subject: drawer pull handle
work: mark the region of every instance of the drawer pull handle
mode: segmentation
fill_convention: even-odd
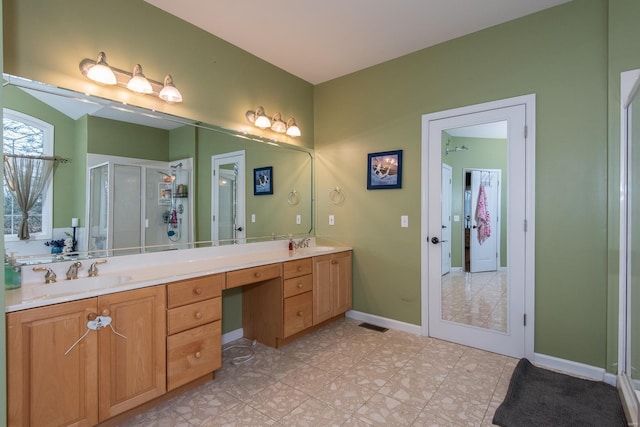
[[[102,312],[102,316],[110,316],[110,310],[105,308]]]
[[[201,295],[202,293],[202,289],[199,287],[195,288],[194,287],[193,293],[197,295]]]
[[[195,318],[197,319],[201,319],[202,317],[202,313],[200,312],[196,312],[195,314]]]
[[[194,356],[195,356],[196,360],[197,359],[201,358],[202,355],[201,352],[196,352]]]
[[[298,311],[297,316],[302,317],[303,316],[303,312],[302,311]]]
[[[303,287],[302,283],[298,283],[297,286],[299,289],[302,289]]]
[[[298,272],[302,271],[302,266],[298,266],[297,269]]]
[[[336,260],[331,260],[331,264],[336,264],[339,262]]]
[[[97,313],[92,312],[87,315],[87,320],[92,321],[96,319],[97,317]]]
[[[260,272],[257,272],[254,274],[256,278],[259,278],[261,276]]]

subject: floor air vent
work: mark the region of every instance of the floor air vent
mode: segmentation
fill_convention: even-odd
[[[368,329],[373,330],[379,332],[385,332],[389,329],[387,328],[382,327],[365,322],[358,325],[359,326]]]

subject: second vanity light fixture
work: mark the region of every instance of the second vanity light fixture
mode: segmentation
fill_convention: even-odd
[[[289,118],[286,123],[283,121],[280,113],[276,113],[270,119],[266,114],[262,106],[258,106],[255,110],[250,110],[246,112],[245,116],[248,121],[261,129],[265,129],[269,128],[273,131],[280,133],[285,133],[289,136],[293,137],[297,137],[301,135],[300,129],[298,127],[294,118]]]
[[[106,54],[100,51],[96,61],[85,58],[80,63],[79,67],[82,74],[88,78],[98,83],[106,85],[115,85],[126,88],[138,94],[148,94],[156,96],[170,104],[182,102],[182,96],[174,84],[171,75],[166,75],[163,83],[149,79],[143,74],[141,64],[136,64],[132,73],[110,66],[106,63]]]

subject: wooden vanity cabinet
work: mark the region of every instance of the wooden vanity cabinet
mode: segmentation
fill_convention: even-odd
[[[312,308],[313,303],[312,292],[313,285],[312,270],[312,262],[311,258],[296,260],[283,263],[284,276],[283,287],[283,328],[282,337],[286,338],[304,330],[313,325]]]
[[[9,426],[91,426],[137,406],[165,393],[166,385],[165,374],[165,286],[155,286],[7,314],[8,412]],[[67,350],[86,333],[88,320],[97,315],[111,316],[113,329],[125,337],[115,334],[109,326],[96,331],[92,330],[66,355]]]
[[[346,251],[337,253],[319,256],[313,258],[313,324],[316,325],[341,314],[352,308],[352,251]]]
[[[98,423],[98,333],[92,331],[65,356],[65,352],[87,331],[87,317],[97,311],[97,298],[90,298],[46,307],[30,309],[7,314],[7,377],[8,425],[13,427],[34,426],[90,426]]]
[[[101,329],[98,336],[100,353],[99,360],[99,407],[100,421],[105,420],[164,394],[166,390],[166,294],[164,286],[152,286],[134,290],[105,295],[98,297],[98,305],[99,313],[111,316],[113,329],[127,338],[116,334],[108,327]]]
[[[167,284],[167,387],[169,391],[215,371],[221,367],[221,292],[225,282],[225,274],[218,274]]]

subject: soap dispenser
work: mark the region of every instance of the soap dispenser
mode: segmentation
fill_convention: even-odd
[[[8,257],[5,251],[5,290],[8,290],[20,288],[21,284],[21,266],[17,262],[12,251]]]
[[[289,251],[293,251],[294,247],[292,236],[292,234],[289,234],[289,240],[288,247]]]

